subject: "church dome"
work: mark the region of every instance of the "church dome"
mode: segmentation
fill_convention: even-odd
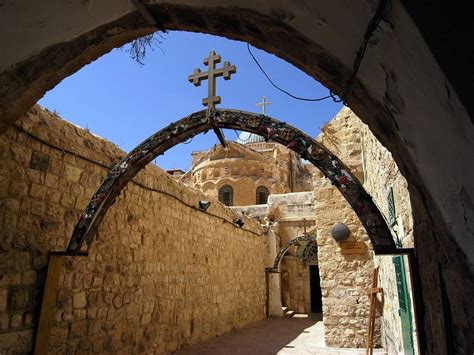
[[[260,142],[265,142],[264,138],[262,136],[254,134],[255,133],[244,132],[244,131],[239,134],[237,141],[237,142],[241,144],[255,143]]]

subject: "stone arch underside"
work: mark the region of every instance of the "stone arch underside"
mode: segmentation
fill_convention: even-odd
[[[174,146],[200,133],[217,128],[223,128],[236,129],[261,135],[267,140],[271,140],[284,145],[315,165],[338,189],[354,210],[365,228],[373,246],[375,252],[395,251],[395,246],[392,236],[383,216],[361,184],[345,165],[338,158],[319,143],[299,130],[283,122],[278,121],[267,116],[240,111],[219,109],[213,110],[208,114],[207,110],[199,111],[169,125],[151,136],[135,148],[124,158],[112,168],[86,208],[75,228],[67,249],[71,253],[77,253],[84,247],[89,247],[100,224],[106,213],[122,190],[133,177],[150,162]]]

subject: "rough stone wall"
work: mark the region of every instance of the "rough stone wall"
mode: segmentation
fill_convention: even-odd
[[[402,176],[390,152],[385,148],[380,143],[371,132],[367,125],[363,124],[353,112],[347,120],[358,122],[361,127],[361,131],[363,150],[363,158],[364,174],[365,178],[364,183],[364,187],[371,195],[381,211],[388,220],[389,216],[387,198],[389,187],[393,187],[393,194],[394,198],[397,223],[393,226],[392,230],[398,234],[404,248],[409,248],[414,247],[413,230],[413,218],[409,192],[406,179]]]
[[[401,174],[389,151],[382,146],[369,129],[349,108],[344,107],[324,129],[320,138],[327,147],[338,155],[346,165],[357,172],[357,176],[364,184],[365,189],[370,193],[380,210],[385,216],[387,220],[389,216],[387,198],[389,187],[393,187],[393,192],[397,221],[392,227],[393,232],[398,234],[404,248],[410,248],[414,246],[413,239],[413,220],[409,193],[407,187],[407,182]],[[381,315],[382,345],[389,354],[403,353],[402,331],[399,313],[399,301],[396,276],[392,256],[376,256],[374,262],[379,268],[379,283],[383,290],[383,311]],[[409,280],[408,260],[405,261],[407,280]],[[414,326],[413,338],[416,352],[416,330]],[[409,283],[409,293],[414,296]],[[414,318],[412,298],[412,314]]]
[[[379,141],[375,138],[367,126],[360,121],[352,112],[349,120],[357,122],[361,125],[364,174],[365,178],[364,186],[371,195],[385,217],[389,220],[388,204],[387,199],[389,188],[392,187],[395,208],[396,222],[391,226],[394,234],[398,236],[401,248],[414,248],[412,211],[407,182],[400,172],[389,151],[381,145]],[[379,277],[381,286],[384,290],[384,299],[382,323],[383,338],[383,347],[390,353],[398,354],[404,352],[401,320],[399,314],[399,299],[395,269],[392,256],[377,256],[375,260],[380,267]],[[406,275],[408,282],[408,288],[411,298],[411,312],[414,320],[413,295],[412,286],[410,282],[410,271],[407,257],[404,257]],[[413,330],[412,334],[415,353],[418,353],[417,346],[416,325],[413,320]]]
[[[297,313],[304,314],[311,313],[311,299],[310,278],[309,267],[302,264],[297,255],[295,255],[293,250],[289,250],[283,259],[280,268],[281,272],[282,292],[283,295],[282,304]]]
[[[328,182],[324,177],[320,176],[319,181],[315,181],[315,203],[317,222],[318,263],[320,272],[323,303],[323,318],[325,329],[325,341],[327,346],[344,347],[364,347],[366,339],[369,309],[370,305],[367,291],[371,284],[371,277],[374,267],[372,246],[369,239],[357,216],[337,189]],[[346,224],[352,232],[348,241],[362,241],[365,245],[365,254],[343,255],[338,243],[330,236],[333,225],[338,222]],[[375,336],[376,344],[380,345],[380,325],[376,324]]]
[[[265,317],[265,274],[268,250],[266,238],[258,224],[246,218],[244,228],[236,228],[231,222],[233,212],[214,201],[207,213],[199,212],[195,207],[203,195],[178,183],[170,176],[154,166],[148,166],[127,187],[106,216],[87,257],[68,257],[61,272],[49,352],[145,352],[166,353]],[[125,154],[115,146],[35,106],[15,127],[10,127],[0,138],[0,337],[0,353],[23,353],[32,351],[44,284],[48,251],[64,250],[78,217],[110,166]]]
[[[323,319],[325,327],[325,340],[327,346],[356,347],[365,347],[370,303],[367,291],[371,284],[371,278],[374,267],[374,256],[371,243],[356,214],[340,193],[320,172],[315,172],[314,177],[314,186],[317,227],[318,256],[323,300]],[[325,125],[317,139],[342,160],[361,181],[363,181],[363,172],[361,154],[361,124],[357,121],[348,119],[351,113],[347,108],[343,108],[329,123]],[[346,224],[351,232],[349,241],[362,241],[365,245],[365,254],[343,255],[340,246],[331,236],[331,228],[338,222]],[[376,322],[375,343],[380,346],[380,322]]]

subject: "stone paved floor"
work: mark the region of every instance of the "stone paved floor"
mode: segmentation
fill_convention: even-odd
[[[289,354],[294,355],[318,354],[319,355],[346,355],[365,354],[365,349],[344,349],[326,348],[324,342],[324,330],[321,315],[312,314],[310,315],[297,315],[292,318],[275,318],[263,320],[238,330],[233,331],[182,350],[174,354],[177,355],[267,355],[274,354],[285,355]],[[385,352],[378,350],[373,354],[385,354]]]

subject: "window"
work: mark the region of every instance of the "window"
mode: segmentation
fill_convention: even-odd
[[[228,185],[224,185],[219,189],[218,193],[218,197],[219,201],[225,205],[229,206],[233,206],[233,190],[232,186]]]
[[[261,186],[257,188],[256,193],[256,204],[267,204],[268,197],[269,195],[269,191],[266,187],[262,186]]]

